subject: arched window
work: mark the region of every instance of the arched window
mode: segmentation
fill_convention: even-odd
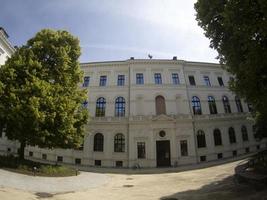
[[[231,109],[228,97],[224,96],[223,95],[222,100],[225,112],[226,113],[231,113]]]
[[[228,131],[230,144],[235,143],[236,143],[236,140],[235,131],[233,127],[230,127]]]
[[[101,97],[97,99],[96,105],[96,109],[95,116],[97,117],[101,117],[105,116],[105,112],[106,102],[105,98]]]
[[[156,104],[156,115],[165,114],[166,114],[166,110],[165,99],[163,96],[158,96],[155,98]]]
[[[243,109],[241,101],[239,98],[239,97],[236,96],[235,99],[236,104],[237,108],[238,113],[239,112],[243,112]]]
[[[104,137],[101,133],[97,133],[96,135],[95,133],[94,140],[94,151],[104,152],[103,151]]]
[[[210,114],[217,114],[217,110],[215,100],[213,96],[208,96],[208,102],[209,106]]]
[[[206,145],[205,134],[203,130],[198,130],[197,133],[197,140],[198,148],[202,148],[207,146]]]
[[[200,101],[198,97],[194,96],[192,98],[192,107],[194,115],[201,115],[202,114]]]
[[[115,135],[114,140],[114,152],[125,152],[125,138],[123,134],[119,133]]]
[[[115,116],[120,117],[126,116],[125,115],[125,99],[122,97],[117,97],[115,103]]]
[[[243,125],[241,128],[242,137],[243,141],[248,141],[248,134],[246,126]]]
[[[215,146],[223,145],[222,144],[222,142],[221,133],[219,129],[214,129],[213,136],[214,134],[214,142]]]

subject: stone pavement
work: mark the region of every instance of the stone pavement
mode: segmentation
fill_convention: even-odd
[[[80,191],[100,186],[107,183],[110,179],[107,175],[95,173],[85,172],[81,172],[79,176],[63,177],[44,177],[32,176],[15,173],[0,169],[0,187],[5,187],[22,190],[32,192],[56,193],[72,192],[76,191]]]

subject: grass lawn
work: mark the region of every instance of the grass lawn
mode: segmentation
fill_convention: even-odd
[[[76,170],[72,168],[64,166],[47,164],[44,164],[28,160],[22,160],[17,157],[11,156],[0,156],[0,168],[19,173],[30,175],[43,176],[52,177],[56,177],[75,176],[76,174]],[[35,168],[36,170],[33,169]]]

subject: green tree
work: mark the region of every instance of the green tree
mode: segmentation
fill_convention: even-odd
[[[27,44],[19,48],[6,63],[0,69],[0,123],[5,126],[7,138],[13,140],[18,140],[21,145],[19,154],[21,158],[24,158],[24,150],[26,145],[38,145],[39,147],[56,148],[68,148],[79,147],[83,141],[84,131],[84,126],[87,122],[88,116],[88,111],[81,105],[86,99],[86,91],[79,89],[78,84],[81,82],[82,76],[78,60],[80,53],[79,40],[66,31],[56,31],[45,29],[36,34],[36,36],[28,41]]]
[[[256,132],[266,136],[267,124],[267,40],[267,0],[198,0],[195,4],[195,9],[197,12],[196,18],[199,24],[204,30],[205,34],[210,40],[210,46],[216,50],[217,50],[220,61],[228,71],[234,75],[234,79],[230,83],[230,88],[240,96],[246,99],[254,106],[257,125],[258,129]]]

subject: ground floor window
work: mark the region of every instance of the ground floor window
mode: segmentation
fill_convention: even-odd
[[[75,164],[81,164],[81,159],[80,158],[76,158],[75,160]]]
[[[232,152],[234,157],[237,156],[237,151],[235,150]]]
[[[245,149],[246,153],[249,153],[250,151],[249,147],[248,147]]]
[[[101,160],[95,160],[95,166],[101,166]]]
[[[29,157],[33,157],[33,152],[31,150],[29,153]]]
[[[116,163],[116,167],[123,167],[123,161],[116,161],[115,165]]]
[[[137,149],[138,159],[142,159],[146,158],[145,143],[146,142],[137,142]]]
[[[222,153],[218,153],[217,156],[218,159],[222,159],[223,158],[223,154]]]
[[[57,156],[57,161],[59,162],[63,162],[63,157],[61,156]]]
[[[46,160],[47,158],[47,154],[42,154],[42,159]]]
[[[181,156],[188,156],[188,149],[187,140],[181,140],[180,142]]]
[[[200,156],[200,161],[202,162],[206,161],[206,156]]]
[[[260,145],[257,145],[257,150],[261,149],[260,148]]]

